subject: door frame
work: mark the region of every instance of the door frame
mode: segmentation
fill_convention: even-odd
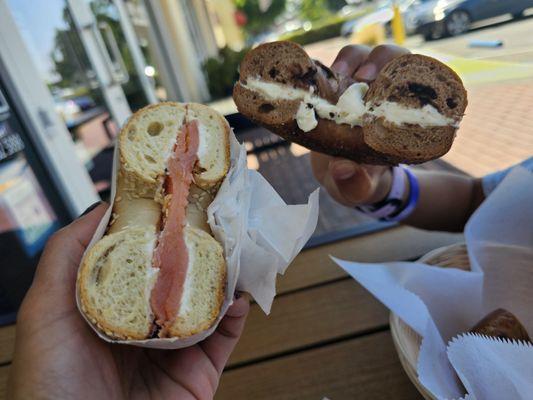
[[[131,115],[131,110],[121,85],[114,75],[111,69],[112,62],[102,37],[95,17],[90,7],[85,0],[65,0],[77,31],[100,86],[99,88],[103,95],[108,110],[118,125],[122,126]]]
[[[24,127],[29,140],[42,161],[50,178],[54,183],[72,219],[76,218],[90,205],[99,200],[97,193],[87,171],[76,156],[75,148],[69,132],[55,110],[53,99],[35,64],[6,2],[0,0],[0,72],[5,88],[14,108]]]

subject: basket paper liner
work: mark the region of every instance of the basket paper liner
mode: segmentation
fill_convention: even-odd
[[[439,399],[457,399],[465,396],[464,388],[478,388],[484,385],[487,389],[480,398],[476,392],[466,394],[469,399],[524,399],[532,397],[520,397],[527,386],[523,386],[503,397],[500,391],[491,390],[500,384],[505,387],[508,378],[504,374],[472,375],[458,374],[457,365],[450,362],[446,346],[451,339],[466,332],[487,314],[497,308],[507,309],[517,316],[529,333],[533,335],[533,315],[530,311],[533,305],[533,210],[533,174],[522,167],[516,167],[489,196],[470,218],[465,230],[465,238],[472,271],[466,271],[455,268],[442,268],[421,263],[400,262],[380,264],[368,264],[334,260],[386,306],[422,337],[417,367],[418,377],[423,386]],[[509,341],[498,354],[499,370],[528,372],[529,382],[533,382],[533,373],[525,367],[532,364],[530,348]],[[461,358],[461,371],[471,371],[481,368],[478,358],[465,357]],[[476,348],[486,339],[470,335],[462,346]],[[521,379],[511,381],[521,386]],[[482,368],[493,368],[491,363]],[[490,380],[481,380],[490,376]]]
[[[533,394],[533,346],[527,342],[503,339],[468,333],[457,336],[449,342],[447,353],[450,361],[468,392],[468,399],[530,399]]]
[[[230,148],[231,162],[229,171],[214,200],[208,208],[208,222],[216,239],[223,245],[227,267],[227,278],[225,296],[221,311],[216,321],[209,329],[197,334],[183,339],[171,338],[160,338],[141,340],[114,340],[96,327],[81,311],[78,286],[76,290],[76,300],[78,308],[93,330],[105,341],[159,349],[175,349],[191,346],[211,335],[233,301],[233,295],[236,289],[250,293],[259,306],[268,314],[275,294],[276,275],[284,273],[289,264],[301,250],[314,231],[318,217],[318,189],[310,195],[307,204],[297,205],[287,205],[264,178],[257,171],[246,169],[246,150],[237,141],[232,133],[230,137]],[[112,211],[110,206],[99,224],[86,251],[92,247],[105,233]],[[118,146],[115,146],[112,178],[111,205],[115,197],[118,166]]]

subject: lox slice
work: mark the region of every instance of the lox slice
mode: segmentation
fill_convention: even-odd
[[[198,159],[197,154],[199,143],[198,121],[195,120],[184,124],[178,137],[173,152],[169,158],[167,165],[167,174],[164,185],[163,225],[153,257],[153,266],[159,269],[159,275],[151,294],[151,306],[156,318],[157,325],[164,327],[172,323],[178,314],[189,261],[188,250],[185,242],[184,231],[186,223],[186,208],[188,204],[188,196],[193,176],[193,169]]]

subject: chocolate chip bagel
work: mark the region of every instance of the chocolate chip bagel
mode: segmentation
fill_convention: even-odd
[[[400,56],[390,61],[380,72],[375,81],[369,84],[357,82],[350,77],[339,75],[319,62],[312,60],[298,44],[286,41],[262,44],[249,52],[241,63],[239,81],[234,85],[233,97],[240,113],[284,138],[316,151],[350,159],[360,163],[390,165],[401,163],[414,164],[425,162],[442,156],[450,149],[467,104],[466,90],[457,74],[444,64],[427,56],[411,54]]]

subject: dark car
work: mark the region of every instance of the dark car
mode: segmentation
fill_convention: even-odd
[[[410,19],[412,24],[416,25],[416,32],[422,34],[427,40],[440,38],[447,35],[452,36],[458,35],[468,31],[472,22],[478,21],[506,14],[510,14],[516,18],[521,17],[527,8],[533,7],[533,0],[438,0],[421,3],[410,12],[406,18]]]

